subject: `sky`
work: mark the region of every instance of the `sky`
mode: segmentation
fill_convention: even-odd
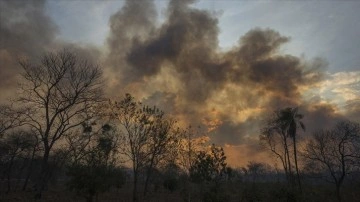
[[[128,92],[149,105],[155,104],[184,124],[198,125],[209,134],[211,141],[225,147],[231,165],[240,166],[251,160],[266,159],[266,152],[262,151],[258,140],[259,132],[265,117],[280,108],[299,106],[308,130],[302,135],[307,136],[318,129],[330,127],[338,120],[345,119],[360,122],[360,26],[360,1],[223,1],[200,0],[168,1],[162,0],[152,1],[142,0],[132,1],[110,0],[96,1],[88,0],[8,1],[0,0],[0,86],[1,96],[0,102],[4,102],[14,94],[20,70],[16,62],[19,57],[39,58],[44,52],[69,47],[102,66],[106,83],[106,96],[115,99]]]
[[[329,71],[336,72],[343,70],[359,70],[360,55],[359,51],[360,43],[357,39],[360,34],[360,27],[359,14],[360,4],[356,1],[238,1],[228,0],[220,1],[206,0],[195,1],[192,6],[214,12],[218,16],[220,32],[219,37],[219,45],[224,48],[230,48],[236,43],[239,38],[249,30],[256,27],[267,28],[271,28],[278,31],[284,35],[291,37],[291,43],[287,44],[283,49],[286,53],[299,56],[303,55],[310,58],[315,57],[325,57],[329,63]],[[60,1],[49,1],[46,5],[46,11],[60,28],[60,33],[59,38],[69,41],[91,44],[99,46],[103,46],[109,31],[108,21],[111,15],[113,14],[123,6],[125,1],[121,0],[107,0],[103,1],[75,0],[71,1],[64,0]],[[157,0],[155,3],[158,14],[158,20],[160,24],[164,19],[164,12],[168,3],[166,0]]]

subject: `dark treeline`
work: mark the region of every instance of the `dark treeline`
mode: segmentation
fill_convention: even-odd
[[[182,126],[171,115],[164,112],[157,106],[147,106],[128,93],[119,100],[108,99],[103,95],[104,85],[101,69],[95,65],[68,50],[45,54],[38,63],[23,59],[19,63],[23,70],[17,96],[13,98],[11,104],[2,106],[0,110],[0,165],[1,179],[0,184],[1,200],[9,200],[80,201],[212,201],[356,201],[360,195],[360,124],[344,120],[330,129],[318,131],[307,138],[298,137],[307,129],[302,120],[306,118],[296,107],[276,110],[273,115],[269,116],[261,129],[260,142],[274,158],[274,162],[280,162],[280,166],[270,165],[266,163],[250,161],[244,168],[232,168],[228,166],[224,149],[220,146],[209,143],[206,134],[198,127]]]

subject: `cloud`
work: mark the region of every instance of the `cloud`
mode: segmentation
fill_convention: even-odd
[[[73,51],[80,57],[85,58],[94,63],[99,63],[101,54],[98,48],[87,45],[80,45],[63,41],[57,40],[59,30],[57,26],[47,14],[45,8],[46,0],[31,0],[26,2],[20,1],[0,1],[1,10],[0,15],[0,90],[2,94],[0,99],[0,103],[5,103],[7,99],[13,97],[16,90],[20,78],[19,75],[22,70],[18,63],[19,59],[25,57],[35,62],[39,60],[43,54],[49,51],[55,51],[63,49],[67,49]]]
[[[112,94],[127,91],[135,94],[139,99],[143,98],[148,103],[153,103],[162,106],[176,117],[186,124],[199,125],[206,128],[214,141],[221,144],[230,143],[241,143],[251,136],[258,137],[261,120],[264,116],[279,108],[300,105],[304,102],[303,95],[305,90],[318,86],[322,81],[327,63],[320,59],[309,61],[299,57],[283,54],[279,51],[281,46],[289,42],[290,38],[270,29],[255,28],[249,31],[230,49],[226,51],[220,49],[218,43],[219,29],[217,16],[208,11],[195,8],[191,6],[192,1],[170,1],[166,12],[166,18],[162,24],[156,24],[156,11],[152,2],[147,0],[145,4],[132,1],[126,1],[124,7],[110,18],[111,32],[107,40],[109,52],[106,63],[111,86],[108,93]]]
[[[113,88],[122,88],[124,83],[129,83],[135,79],[132,78],[136,75],[133,70],[126,61],[127,54],[133,45],[141,42],[151,35],[155,25],[154,25],[156,18],[156,10],[153,1],[142,0],[136,1],[127,0],[121,10],[112,15],[109,20],[110,34],[107,39],[107,43],[109,50],[109,52],[105,60],[105,64],[108,68],[105,75],[109,81],[109,85]]]
[[[0,73],[0,88],[3,95],[2,98],[7,97],[6,95],[11,95],[16,86],[16,77],[20,70],[20,68],[17,62],[20,57],[26,56],[32,58],[39,57],[53,42],[58,31],[57,27],[45,13],[45,1],[37,1],[33,0],[26,3],[19,1],[1,1],[0,4],[1,9],[0,16],[0,66],[1,64]]]
[[[325,79],[315,88],[309,90],[310,94],[314,96],[318,96],[319,98],[318,102],[326,103],[334,106],[338,106],[337,113],[341,113],[345,115],[349,114],[353,114],[354,109],[356,112],[357,105],[359,105],[360,91],[360,71],[354,71],[350,72],[339,72],[331,74],[328,73]],[[359,119],[355,120],[358,121]]]
[[[301,59],[293,56],[277,54],[279,47],[290,39],[270,29],[253,29],[240,39],[239,45],[228,52],[220,52],[217,39],[219,32],[217,18],[207,11],[191,8],[188,3],[174,1],[170,2],[167,12],[167,20],[159,27],[155,29],[153,21],[148,22],[154,15],[153,5],[145,6],[128,1],[124,8],[111,17],[110,24],[113,28],[108,41],[110,52],[108,59],[111,75],[115,81],[120,81],[121,85],[125,86],[148,81],[162,73],[162,69],[171,68],[180,82],[176,93],[181,94],[187,101],[195,104],[205,102],[219,91],[223,91],[226,85],[232,83],[239,85],[249,85],[259,89],[257,94],[276,93],[281,94],[281,96],[299,98],[298,86],[309,85],[317,82],[318,78],[310,77],[315,72],[311,71],[316,67],[306,67]],[[137,27],[136,34],[130,31]],[[133,13],[138,13],[137,17],[132,17]]]
[[[0,89],[3,95],[12,93],[17,80],[16,76],[20,71],[17,61],[17,57],[26,56],[36,58],[42,55],[45,51],[66,48],[74,50],[81,56],[95,63],[101,62],[105,75],[107,96],[111,98],[118,97],[127,92],[149,105],[156,105],[177,119],[183,125],[199,126],[209,133],[211,140],[218,144],[231,146],[226,149],[234,155],[238,152],[244,151],[239,157],[245,162],[255,157],[258,150],[258,136],[264,119],[275,110],[286,107],[301,106],[300,110],[305,116],[304,121],[308,128],[306,135],[318,129],[330,126],[336,121],[348,117],[358,121],[360,116],[359,87],[359,72],[341,72],[334,74],[325,73],[327,62],[319,57],[311,60],[286,54],[280,51],[284,45],[292,42],[289,37],[269,28],[253,28],[239,38],[238,43],[226,50],[220,49],[218,39],[220,31],[218,16],[212,12],[196,8],[192,4],[193,0],[183,1],[171,0],[165,12],[165,19],[159,23],[154,1],[142,0],[126,0],[122,8],[110,17],[109,22],[110,32],[106,42],[106,50],[58,40],[58,28],[46,13],[44,7],[45,1],[30,1],[25,4],[18,1],[0,1],[2,10],[0,28]]]

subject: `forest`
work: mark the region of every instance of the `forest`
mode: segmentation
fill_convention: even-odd
[[[144,104],[130,92],[116,99],[106,97],[102,68],[68,49],[55,52],[48,52],[37,61],[22,59],[17,62],[22,67],[16,96],[10,98],[9,104],[3,104],[0,108],[0,201],[175,201],[189,202],[194,201],[214,202],[233,201],[358,201],[360,194],[360,124],[344,119],[311,134],[305,139],[298,136],[307,132],[303,121],[306,117],[297,106],[285,106],[275,110],[264,119],[262,127],[258,128],[258,143],[266,150],[273,163],[250,161],[243,167],[229,167],[224,148],[209,141],[208,134],[197,125],[183,125],[173,116],[171,111],[163,111],[161,106],[149,106]]]

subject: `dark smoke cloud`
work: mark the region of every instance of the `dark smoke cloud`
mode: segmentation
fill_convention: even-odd
[[[123,81],[123,84],[140,81],[147,77],[153,76],[159,73],[162,67],[167,64],[172,65],[176,70],[176,72],[187,89],[191,86],[199,86],[196,88],[191,88],[193,92],[186,90],[182,93],[193,100],[204,101],[212,91],[205,89],[220,87],[225,78],[225,74],[219,71],[221,64],[215,62],[217,56],[215,52],[217,49],[217,36],[219,31],[217,25],[217,19],[212,16],[207,12],[195,9],[189,9],[188,4],[192,1],[171,1],[167,13],[167,21],[155,30],[151,25],[151,23],[144,20],[131,22],[131,25],[123,24],[124,19],[129,19],[135,13],[127,13],[128,9],[123,9],[113,16],[110,21],[111,27],[119,27],[128,26],[143,27],[136,33],[146,36],[145,32],[152,32],[145,39],[133,36],[130,38],[126,36],[125,28],[117,30],[112,29],[109,43],[110,51],[110,60],[120,59],[119,65],[125,62],[121,58],[125,56],[126,68],[121,68],[121,73],[129,77]],[[149,10],[152,6],[134,5],[133,1],[127,1],[125,8],[132,7],[136,7],[136,14],[138,18],[149,19],[148,15],[154,16]],[[121,53],[116,54],[117,49],[125,45]],[[126,49],[128,44],[132,44],[130,48]],[[115,37],[118,40],[110,40]],[[128,50],[124,56],[124,50]]]
[[[245,34],[239,41],[238,55],[241,60],[245,63],[252,63],[258,60],[265,59],[273,55],[280,47],[282,45],[290,40],[288,37],[281,36],[280,33],[269,29],[265,30],[258,29],[254,29]]]
[[[110,83],[113,87],[110,91],[116,93],[121,89],[138,89],[143,92],[146,102],[154,103],[187,120],[188,123],[212,127],[212,138],[219,143],[240,143],[245,141],[244,135],[258,135],[262,117],[280,108],[299,105],[303,106],[305,113],[309,113],[309,126],[316,120],[324,124],[337,117],[335,111],[331,111],[331,106],[317,106],[303,102],[303,90],[317,86],[323,77],[323,70],[328,64],[319,58],[309,62],[301,58],[280,53],[280,47],[290,41],[289,37],[283,36],[274,30],[257,28],[251,30],[239,39],[238,44],[228,51],[221,51],[218,44],[219,27],[217,17],[209,11],[197,9],[190,5],[195,1],[170,1],[166,13],[166,20],[160,25],[156,24],[156,13],[153,2],[132,1],[128,0],[122,9],[112,16],[110,20],[111,33],[108,39],[109,54],[107,59],[110,77],[119,83],[114,84]],[[171,78],[177,87],[169,88],[163,82],[167,77]],[[216,115],[209,115],[213,109],[220,112]]]
[[[210,134],[211,139],[219,144],[231,144],[235,145],[246,142],[246,137],[248,137],[254,134],[258,134],[259,129],[260,125],[258,123],[259,121],[254,119],[250,119],[245,122],[241,123],[234,123],[230,120],[223,121],[222,124],[212,132]]]
[[[112,15],[109,21],[110,31],[110,35],[107,40],[110,51],[105,62],[110,69],[107,79],[111,80],[113,88],[123,88],[122,84],[131,82],[138,73],[136,69],[132,69],[126,62],[126,58],[129,50],[136,44],[140,44],[141,43],[150,36],[155,28],[155,24],[157,13],[153,1],[143,0],[133,1],[127,0],[123,8],[116,13]],[[114,72],[118,75],[114,79]]]
[[[304,123],[308,128],[308,130],[306,134],[309,135],[314,132],[319,130],[332,128],[336,123],[336,122],[341,121],[346,119],[344,116],[338,113],[337,112],[338,109],[334,106],[329,104],[325,104],[313,103],[303,107],[302,112],[306,116],[306,120],[304,117]]]
[[[317,87],[322,81],[327,63],[321,59],[309,61],[302,58],[284,54],[279,50],[291,39],[271,29],[254,28],[246,33],[229,51],[220,50],[218,38],[220,32],[216,15],[211,12],[195,8],[191,5],[194,0],[171,0],[165,12],[165,22],[158,24],[156,8],[152,0],[127,0],[124,6],[109,19],[110,33],[107,39],[107,51],[103,60],[105,75],[108,82],[106,89],[109,97],[115,97],[127,92],[134,94],[146,104],[155,105],[172,114],[185,124],[207,128],[213,141],[220,144],[244,144],[255,145],[263,119],[277,109],[286,107],[301,106],[300,110],[305,116],[304,121],[308,129],[306,134],[331,125],[335,122],[344,118],[332,104],[322,104],[320,100],[304,101],[304,90]],[[1,100],[13,92],[17,80],[16,76],[20,71],[17,61],[19,57],[25,56],[35,59],[47,51],[65,48],[73,50],[80,56],[96,64],[100,60],[101,52],[98,48],[63,42],[56,39],[59,30],[45,11],[45,1],[18,1],[0,1],[0,89],[2,93]],[[360,116],[360,108],[357,101],[347,105],[348,115],[353,120],[358,121]],[[258,146],[249,146],[246,151],[258,151]]]
[[[240,85],[251,85],[253,90],[257,91],[259,97],[269,95],[273,97],[269,103],[276,104],[268,107],[278,107],[281,105],[295,104],[301,100],[301,92],[299,88],[306,86],[310,86],[314,85],[320,81],[322,76],[317,70],[324,67],[324,63],[316,62],[308,63],[297,57],[289,55],[282,55],[278,52],[281,45],[289,41],[289,38],[281,36],[278,32],[270,29],[261,29],[257,28],[248,32],[245,36],[241,37],[239,45],[233,51],[228,54],[227,59],[232,61],[232,67],[236,67],[234,75],[241,79],[233,78],[235,82],[239,82]]]
[[[58,27],[46,13],[45,8],[46,0],[31,0],[27,1],[17,0],[4,0],[0,2],[0,88],[1,94],[0,99],[0,103],[5,103],[7,99],[13,97],[16,91],[19,78],[19,73],[22,71],[18,62],[20,58],[27,58],[33,61],[38,61],[47,51],[56,51],[64,49],[74,52],[81,58],[85,58],[94,63],[98,63],[100,59],[100,52],[98,48],[85,45],[72,44],[62,41],[58,41],[56,38],[59,32]]]
[[[299,57],[278,54],[278,50],[281,45],[289,41],[288,37],[281,36],[278,32],[268,29],[255,29],[250,31],[239,40],[239,45],[228,52],[220,52],[218,45],[218,37],[219,31],[217,18],[210,12],[193,8],[188,5],[194,1],[171,1],[168,8],[166,21],[158,28],[154,27],[152,21],[145,21],[155,15],[151,6],[144,6],[128,0],[125,7],[113,16],[110,21],[110,25],[120,29],[112,29],[108,42],[110,50],[109,61],[116,72],[127,77],[122,76],[122,85],[127,85],[134,82],[140,82],[159,74],[163,68],[170,66],[174,69],[182,85],[176,93],[181,94],[188,101],[196,104],[205,102],[219,90],[223,89],[226,84],[231,83],[242,85],[252,86],[257,92],[256,96],[270,92],[295,100],[300,97],[299,86],[315,84],[318,80],[308,76],[313,73],[313,67],[306,67]],[[128,27],[138,29],[137,35],[128,35]],[[137,18],[133,17],[136,12]]]
[[[143,104],[150,106],[157,106],[157,107],[161,106],[161,110],[166,113],[176,113],[177,111],[176,106],[175,108],[176,102],[176,95],[175,95],[172,93],[161,92],[157,91],[150,96],[143,100]]]
[[[27,2],[15,0],[16,1],[1,1],[0,4],[1,9],[0,16],[1,23],[0,24],[1,35],[0,39],[1,41],[0,45],[2,50],[13,51],[11,52],[20,54],[24,52],[29,55],[37,54],[37,51],[32,51],[38,49],[42,50],[42,49],[52,43],[57,31],[57,27],[53,24],[51,20],[45,13],[45,0],[39,0],[27,1]]]
[[[13,92],[16,85],[15,78],[20,70],[17,62],[20,57],[26,56],[32,58],[39,57],[54,41],[54,39],[58,31],[57,27],[45,13],[45,0],[39,0],[21,1],[15,0],[13,1],[0,1],[0,71],[0,88],[2,93],[1,100]]]

